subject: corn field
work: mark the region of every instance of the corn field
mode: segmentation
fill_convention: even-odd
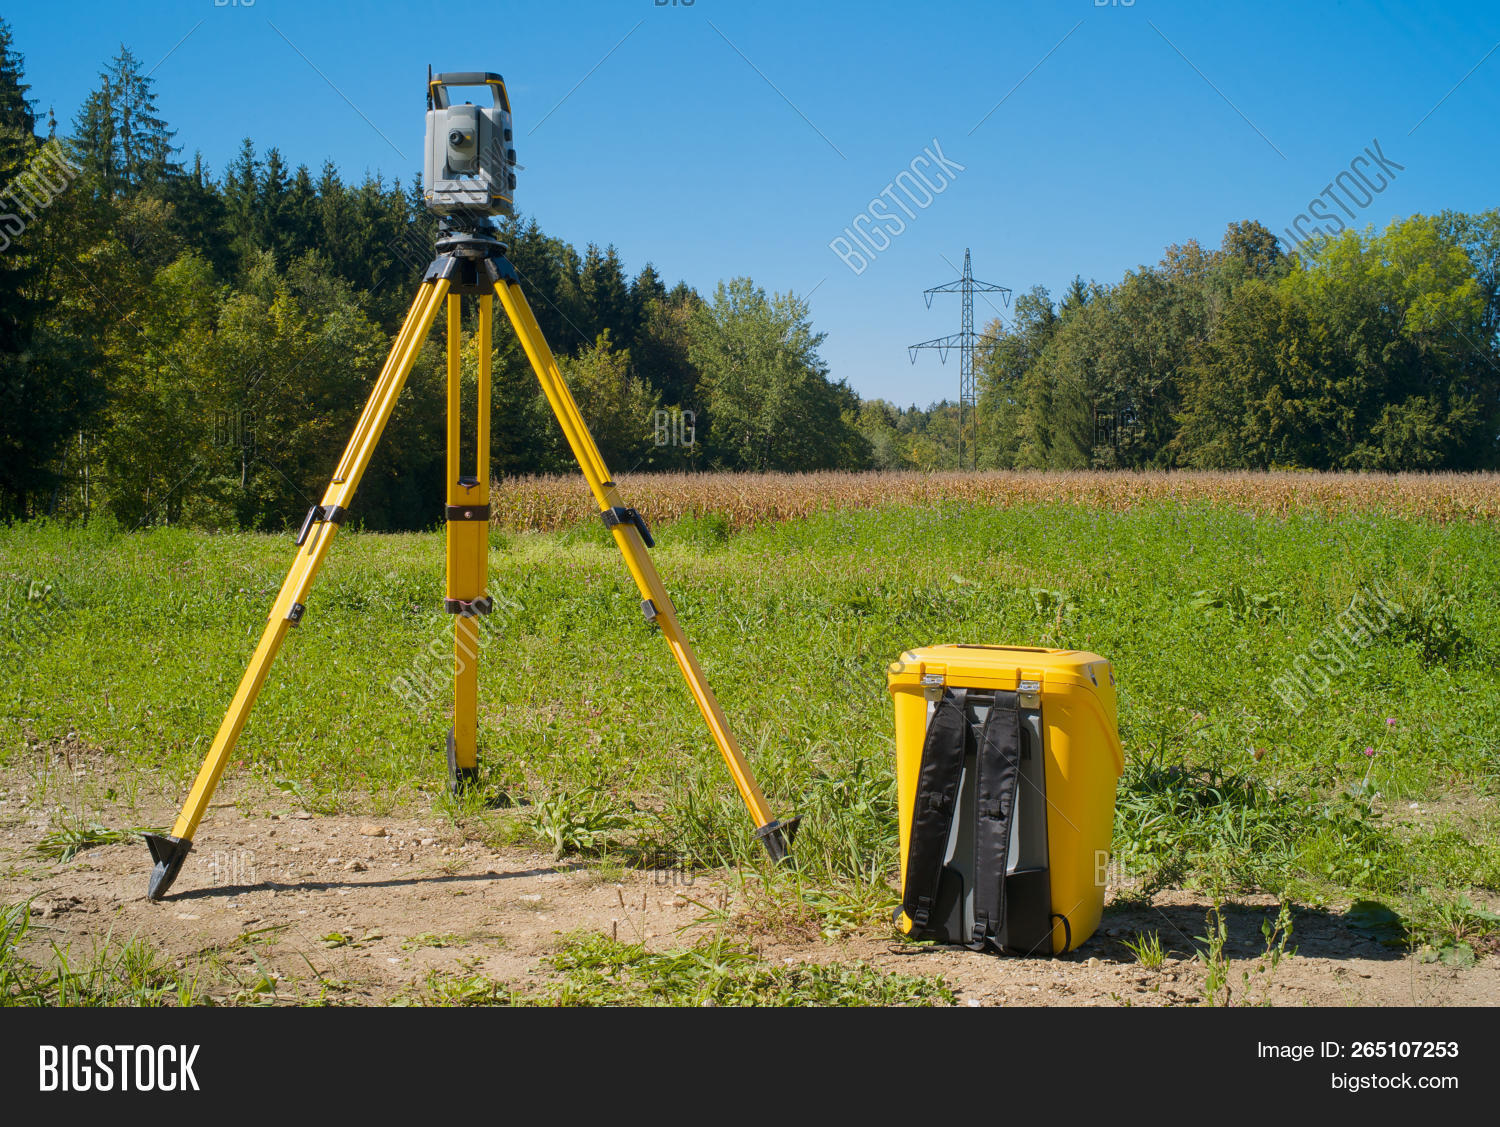
[[[1331,515],[1371,512],[1443,522],[1494,520],[1500,513],[1500,474],[1353,474],[1218,472],[1045,472],[997,471],[980,473],[700,473],[623,475],[617,480],[623,497],[655,524],[716,514],[736,529],[797,518],[823,511],[863,509],[887,505],[927,505],[948,501],[1004,507],[1042,501],[1063,501],[1087,508],[1119,511],[1152,501],[1211,502],[1259,514],[1282,515],[1300,511]],[[597,509],[581,476],[520,476],[495,483],[492,499],[493,521],[508,529],[552,531],[597,518]]]

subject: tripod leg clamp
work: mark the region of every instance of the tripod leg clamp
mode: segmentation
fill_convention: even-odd
[[[607,530],[621,524],[632,524],[638,529],[646,548],[654,548],[654,540],[644,519],[635,508],[616,507],[601,511],[601,517]]]
[[[346,513],[345,509],[336,505],[326,506],[314,505],[309,509],[295,541],[297,546],[301,546],[306,542],[312,527],[316,523],[325,523],[342,524]]]
[[[487,503],[486,505],[445,505],[445,520],[449,522],[468,521],[489,521],[491,512],[490,507]]]
[[[187,855],[192,847],[191,841],[165,834],[143,834],[154,865],[148,887],[148,899],[157,900],[163,896],[175,880]]]
[[[488,596],[482,596],[473,600],[468,600],[444,598],[444,609],[447,613],[456,614],[462,617],[477,617],[490,614],[493,608],[493,598]]]

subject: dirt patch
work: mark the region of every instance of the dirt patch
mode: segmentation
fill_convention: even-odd
[[[483,976],[523,988],[552,973],[546,960],[570,933],[592,930],[656,948],[683,946],[740,906],[741,886],[732,874],[626,870],[586,863],[556,863],[545,852],[489,848],[431,814],[316,816],[287,806],[286,795],[249,793],[250,783],[230,785],[211,809],[169,898],[157,904],[145,899],[148,859],[140,842],[99,845],[60,863],[37,854],[59,811],[76,819],[119,785],[105,785],[100,764],[69,757],[44,773],[17,767],[0,773],[0,903],[34,899],[27,955],[42,960],[53,943],[85,953],[106,936],[115,943],[141,937],[184,967],[201,967],[216,993],[268,978],[277,1001],[371,1003],[421,996],[430,973]],[[1062,959],[1002,959],[957,949],[903,943],[887,930],[873,926],[830,941],[796,932],[752,939],[766,960],[821,962],[861,959],[887,970],[945,977],[965,1005],[1189,1005],[1203,1001],[1205,968],[1195,957],[1209,905],[1193,893],[1169,892],[1148,898],[1118,897],[1109,905],[1101,930],[1079,950]],[[1421,962],[1351,928],[1336,913],[1298,912],[1290,945],[1297,953],[1265,973],[1260,925],[1276,909],[1270,898],[1248,898],[1225,910],[1229,939],[1225,951],[1232,1001],[1293,1005],[1492,1005],[1500,995],[1500,961],[1492,955],[1467,968]],[[140,787],[131,813],[99,818],[116,827],[170,822],[177,799]],[[1162,941],[1163,961],[1153,970],[1142,966],[1123,941],[1151,931]]]

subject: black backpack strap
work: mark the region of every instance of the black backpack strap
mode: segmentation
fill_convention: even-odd
[[[953,819],[955,814],[970,726],[967,714],[966,690],[946,690],[935,706],[927,727],[914,800],[901,908],[919,931],[927,927],[937,898]]]
[[[1020,735],[1019,714],[1013,702],[1003,699],[1011,694],[996,693],[979,737],[976,766],[974,853],[974,928],[971,943],[978,948],[996,943],[1004,926],[1006,910],[1005,889],[1010,838],[1020,772]]]

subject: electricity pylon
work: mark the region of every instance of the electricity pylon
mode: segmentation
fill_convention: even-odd
[[[977,469],[978,438],[977,421],[977,399],[973,367],[973,351],[976,343],[994,342],[996,338],[986,334],[975,334],[973,326],[973,293],[996,292],[1002,294],[1002,301],[1008,306],[1011,290],[1006,287],[976,280],[972,276],[970,252],[966,247],[961,279],[924,290],[924,298],[930,310],[933,294],[955,292],[962,294],[961,329],[959,333],[908,346],[910,358],[914,365],[919,349],[936,349],[939,353],[941,362],[945,363],[948,350],[956,348],[960,353],[959,416],[958,423],[958,469],[964,469],[965,444],[964,440],[966,415],[974,428],[974,439],[969,443],[973,468]]]

